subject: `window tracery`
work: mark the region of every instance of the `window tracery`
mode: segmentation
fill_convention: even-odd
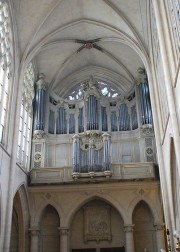
[[[32,63],[30,63],[27,67],[25,71],[24,78],[24,91],[22,97],[22,101],[20,111],[20,117],[19,130],[18,141],[17,160],[20,165],[25,169],[27,170],[29,158],[30,150],[30,139],[31,135],[32,119],[32,103],[34,96],[34,72]]]
[[[174,38],[175,38],[175,42],[177,50],[178,53],[180,50],[180,4],[179,0],[169,0],[168,2],[170,13],[172,25]]]
[[[96,84],[95,87],[97,88],[100,95],[105,97],[114,98],[118,96],[119,95],[117,91],[113,88],[112,89],[111,85],[103,81],[99,80],[95,82],[97,83]],[[85,82],[79,84],[71,93],[71,94],[66,97],[67,99],[72,100],[78,100],[83,98],[83,90],[87,84],[87,82],[90,80],[86,80]],[[93,81],[92,79],[91,81]]]
[[[3,143],[4,141],[5,130],[7,122],[7,116],[8,106],[10,87],[11,74],[12,64],[12,37],[10,23],[10,19],[9,15],[8,6],[6,3],[0,1],[0,142]]]

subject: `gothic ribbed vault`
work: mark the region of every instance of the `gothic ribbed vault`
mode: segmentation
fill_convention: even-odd
[[[64,89],[87,78],[90,74],[100,79],[117,84],[120,93],[125,94],[131,90],[138,75],[137,68],[142,67],[148,62],[148,35],[149,25],[147,21],[149,19],[148,15],[149,1],[139,0],[131,0],[127,2],[126,0],[117,1],[113,0],[92,0],[88,1],[84,0],[38,0],[34,1],[28,0],[24,1],[18,0],[14,3],[14,9],[17,20],[17,29],[19,41],[21,64],[21,74],[28,63],[34,58],[38,72],[45,73],[49,87],[55,90],[58,94],[62,94]]]

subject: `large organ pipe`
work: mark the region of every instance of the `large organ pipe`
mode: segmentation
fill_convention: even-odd
[[[139,81],[138,85],[140,100],[141,110],[142,124],[151,124],[152,126],[152,113],[150,99],[149,89],[147,77],[144,69],[140,69],[138,70],[139,74]]]
[[[45,77],[44,74],[40,74],[39,77],[39,78],[36,84],[36,96],[35,98],[36,102],[35,107],[36,105],[35,114],[35,130],[43,130],[44,132],[45,118],[45,102],[46,84],[44,78]]]
[[[80,172],[80,148],[79,135],[74,135],[73,138],[73,173],[77,173]]]
[[[87,105],[87,130],[97,130],[98,128],[98,103],[95,96],[94,95],[90,95],[88,98]]]
[[[103,148],[104,154],[103,152],[104,166],[104,170],[106,171],[110,171],[110,135],[107,133],[105,133],[101,136],[103,136]]]
[[[95,147],[93,139],[90,139],[89,144],[89,172],[94,172],[95,157],[94,153],[95,151]]]

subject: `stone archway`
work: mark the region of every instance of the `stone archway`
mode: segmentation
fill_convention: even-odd
[[[28,204],[26,191],[24,185],[22,185],[16,193],[13,202],[12,220],[11,231],[10,250],[12,252],[20,252],[25,251],[29,249],[29,237],[28,233],[29,221],[29,208]]]
[[[124,223],[122,218],[116,209],[106,202],[99,199],[95,199],[90,201],[80,208],[75,214],[72,221],[70,229],[70,248],[72,252],[100,252],[113,251],[111,252],[120,251],[124,251],[125,238],[124,231]]]
[[[14,207],[13,209],[12,217],[11,232],[11,237],[10,248],[10,252],[18,252],[19,250],[19,230],[18,215]]]
[[[154,225],[154,218],[152,213],[149,207],[144,201],[140,201],[136,206],[133,213],[133,222],[135,226],[134,227],[134,233],[135,251],[137,252],[146,251],[150,251],[155,252],[156,250],[157,245],[156,244],[156,235]]]
[[[56,210],[53,206],[49,205],[47,205],[44,210],[42,216],[40,224],[40,251],[43,252],[50,252],[48,251],[55,252],[59,252],[60,248],[60,244],[59,231],[60,221],[59,216]]]
[[[171,195],[169,200],[173,199],[172,200],[174,217],[174,228],[175,230],[179,228],[180,224],[180,218],[179,214],[180,206],[180,201],[178,196],[180,185],[179,180],[179,176],[177,164],[177,160],[175,150],[173,137],[172,139],[171,137],[170,142],[170,166],[171,182],[172,198]]]

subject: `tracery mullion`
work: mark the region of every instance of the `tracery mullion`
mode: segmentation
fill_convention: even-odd
[[[27,123],[26,132],[25,139],[26,137],[25,141],[26,145],[25,143],[25,168],[27,171],[28,163],[28,159],[30,151],[31,146],[30,142],[30,138],[31,126],[32,125],[31,121],[31,117],[29,113],[27,115]],[[30,128],[29,126],[30,124]]]
[[[1,99],[0,103],[1,101],[0,110],[0,125],[2,128],[2,136],[0,136],[1,137],[0,141],[2,141],[3,137],[3,133],[5,125],[6,115],[2,113],[6,113],[5,112],[7,109],[7,107],[4,107],[5,91],[5,84],[7,76],[6,77],[7,73],[7,69],[8,71],[7,67],[4,71],[3,69],[4,73],[2,83],[1,87],[2,87]],[[5,111],[3,111],[4,109]],[[3,118],[4,115],[4,119]],[[4,120],[4,122],[2,121]]]

